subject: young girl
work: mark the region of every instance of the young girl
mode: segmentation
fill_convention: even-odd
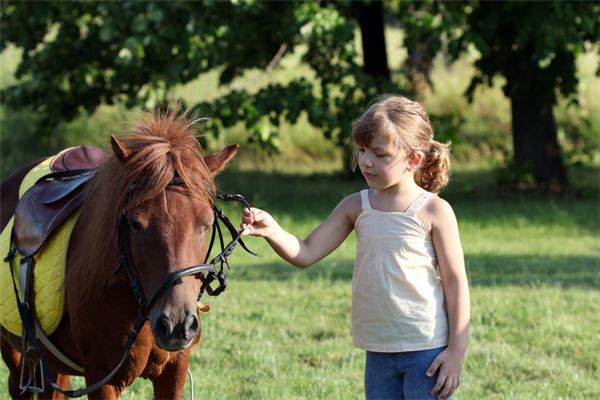
[[[242,226],[245,234],[264,237],[270,245],[283,259],[300,268],[308,267],[328,255],[342,243],[352,230],[356,228],[357,246],[352,286],[352,333],[355,346],[366,350],[365,391],[367,399],[410,399],[445,398],[451,395],[460,384],[461,368],[467,345],[470,311],[469,293],[462,248],[456,218],[450,205],[435,194],[448,182],[450,164],[447,146],[434,140],[428,116],[418,103],[400,96],[387,96],[379,99],[364,112],[355,124],[352,134],[359,167],[370,188],[344,198],[325,221],[303,240],[287,232],[265,211],[254,208],[244,210]]]

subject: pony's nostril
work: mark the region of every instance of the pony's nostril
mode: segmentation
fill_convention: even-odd
[[[197,316],[193,314],[189,315],[188,315],[185,321],[184,326],[184,334],[185,338],[189,340],[197,334],[199,329],[199,320]]]
[[[155,329],[157,335],[163,338],[169,338],[171,335],[173,330],[173,326],[169,318],[165,316],[162,316],[157,320]]]

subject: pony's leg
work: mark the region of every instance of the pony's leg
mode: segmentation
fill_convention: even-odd
[[[29,399],[32,397],[28,394],[20,395],[19,382],[20,365],[21,359],[21,354],[8,343],[5,339],[0,336],[0,348],[3,359],[9,370],[8,385],[10,395],[12,399]]]
[[[46,390],[42,393],[40,393],[38,399],[43,400],[47,399],[50,400],[59,400],[66,399],[66,396],[60,393],[55,391],[47,385]],[[61,388],[66,389],[70,387],[70,375],[58,374],[56,376],[56,382]]]
[[[8,380],[10,397],[14,399],[28,399],[32,398],[31,394],[21,394],[21,390],[19,388],[19,381],[21,354],[15,349],[5,340],[0,338],[0,348],[2,355],[2,357],[9,370],[9,376]],[[45,392],[39,394],[39,399],[49,399],[56,400],[65,399],[65,396],[53,390],[46,384],[46,388]],[[61,387],[65,388],[69,387],[70,381],[69,375],[57,374],[56,378],[57,382]]]
[[[122,391],[125,386],[120,388],[109,384],[104,384],[106,385],[101,386],[98,390],[91,393],[88,396],[89,399],[116,400],[120,395]],[[85,375],[86,386],[92,385],[104,378],[107,374],[104,370],[100,369],[96,369],[92,368],[86,368]]]
[[[88,399],[116,400],[120,396],[121,390],[114,386],[110,385],[103,385],[96,391],[89,394]],[[86,385],[90,385],[95,383],[99,381],[103,376],[95,377],[97,376],[91,378],[86,375]]]
[[[184,386],[187,375],[187,371],[189,364],[189,350],[187,351],[180,351],[163,369],[161,374],[150,378],[153,384],[154,394],[154,399],[181,399]]]

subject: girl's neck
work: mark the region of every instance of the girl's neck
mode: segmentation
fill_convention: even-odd
[[[403,180],[393,185],[383,189],[370,189],[374,192],[379,196],[386,198],[395,198],[414,197],[414,195],[423,192],[424,189],[418,186],[414,180],[411,175],[411,178]]]
[[[399,183],[384,189],[371,189],[370,199],[372,207],[378,210],[388,212],[403,212],[408,209],[408,208],[416,198],[425,191],[412,180],[412,183],[407,180],[406,182]]]

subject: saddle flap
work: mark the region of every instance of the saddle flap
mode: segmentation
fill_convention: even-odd
[[[92,174],[88,173],[86,174],[67,179],[49,181],[41,190],[39,194],[39,199],[40,203],[47,205],[58,202],[66,197],[73,192],[77,190],[87,182],[90,178]]]
[[[27,257],[36,253],[58,226],[76,210],[81,204],[83,197],[83,190],[78,190],[74,192],[70,192],[70,196],[66,197],[61,201],[48,204],[41,203],[39,200],[39,195],[49,182],[42,182],[28,190],[18,204],[14,214],[13,237],[14,243],[16,248],[22,257]]]
[[[94,175],[94,170],[105,158],[105,153],[101,150],[91,146],[83,145],[64,150],[47,163],[43,163],[47,172],[37,178],[36,183],[25,191],[18,203],[14,215],[14,222],[12,234],[14,244],[18,252],[25,258],[37,253],[50,236],[81,204],[83,197],[85,183],[89,181]]]

